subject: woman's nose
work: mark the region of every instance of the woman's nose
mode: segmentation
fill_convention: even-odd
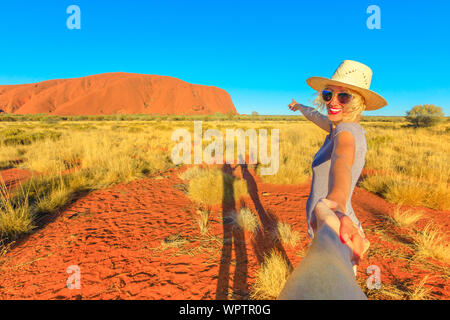
[[[331,105],[340,105],[340,104],[337,97],[339,95],[335,94],[334,94],[331,101],[328,103]]]

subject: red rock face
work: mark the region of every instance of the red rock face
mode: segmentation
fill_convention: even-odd
[[[169,114],[188,115],[192,114],[237,113],[230,96],[227,92],[217,87],[191,84],[173,77],[153,75],[146,75],[126,73],[109,73],[73,79],[51,80],[33,84],[15,85],[0,85],[0,108],[7,113],[24,114],[34,114],[45,113],[57,115],[88,115],[111,114]]]

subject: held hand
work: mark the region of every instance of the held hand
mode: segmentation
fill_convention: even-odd
[[[340,222],[340,230],[339,230],[341,242],[347,245],[353,252],[352,263],[356,265],[359,265],[364,253],[369,249],[370,243],[362,232],[353,222],[348,216],[341,212],[336,210],[338,206],[336,202],[331,200],[325,199],[321,199],[331,210],[335,211],[336,216],[339,218]]]
[[[288,105],[289,109],[293,111],[296,111],[300,109],[300,104],[299,104],[293,99],[291,104]]]
[[[340,236],[341,242],[349,246],[353,253],[352,264],[359,265],[362,258],[365,252],[368,248],[370,244],[369,242],[358,228],[354,224],[350,218],[344,214],[336,212],[339,218],[341,223],[340,230]]]

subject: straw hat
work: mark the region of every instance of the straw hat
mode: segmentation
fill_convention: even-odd
[[[377,110],[387,105],[387,101],[381,96],[373,91],[369,90],[372,76],[372,70],[367,66],[358,62],[350,60],[345,60],[340,65],[330,79],[322,77],[312,77],[306,80],[308,85],[315,90],[320,92],[328,85],[333,85],[348,88],[357,92],[365,98],[366,110]]]

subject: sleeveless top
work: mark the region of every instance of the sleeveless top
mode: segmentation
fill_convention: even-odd
[[[314,236],[311,224],[314,218],[313,211],[319,200],[326,197],[332,188],[331,174],[330,169],[332,164],[335,147],[335,139],[339,133],[345,131],[349,132],[353,135],[355,142],[355,153],[354,160],[351,172],[352,172],[351,189],[347,201],[345,214],[350,217],[353,222],[362,230],[361,224],[355,214],[351,204],[351,199],[354,189],[364,167],[367,148],[365,132],[359,123],[340,123],[332,130],[332,124],[328,118],[312,108],[303,106],[302,109],[304,116],[329,133],[322,146],[316,154],[313,161],[312,166],[313,175],[310,193],[307,201],[306,208],[308,227],[308,235],[312,240]]]

